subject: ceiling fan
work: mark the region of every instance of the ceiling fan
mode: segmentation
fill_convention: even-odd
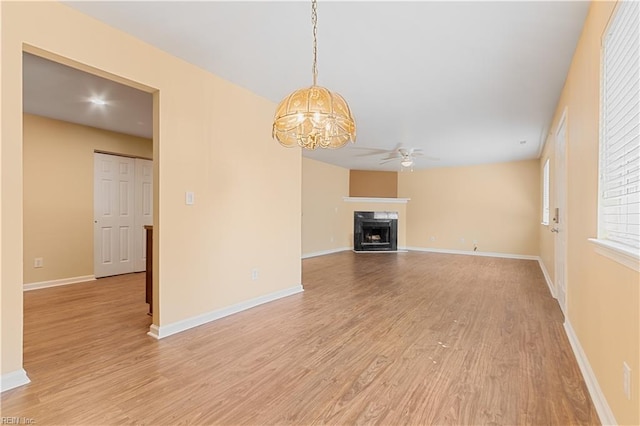
[[[383,164],[394,161],[398,161],[403,168],[408,168],[414,165],[415,157],[422,156],[426,159],[437,161],[440,159],[436,157],[425,156],[422,148],[408,148],[401,145],[403,144],[399,144],[392,149],[383,149],[363,147],[357,147],[357,149],[367,150],[369,152],[357,156],[362,156],[385,155],[385,157],[380,160],[379,164]]]
[[[414,157],[419,156],[423,156],[422,149],[418,148],[410,148],[398,147],[392,152],[390,152],[388,157],[381,160],[379,164],[384,164],[392,161],[399,160],[402,167],[411,167],[414,163]]]
[[[398,146],[392,151],[390,151],[388,156],[380,161],[380,164],[384,164],[390,162],[399,160],[400,164],[403,168],[408,168],[414,166],[415,157],[423,156],[427,159],[433,160],[437,161],[440,158],[425,156],[421,148],[409,148]]]

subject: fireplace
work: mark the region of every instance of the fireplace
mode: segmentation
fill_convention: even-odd
[[[398,212],[372,212],[356,211],[354,214],[354,251],[397,251],[397,226]]]

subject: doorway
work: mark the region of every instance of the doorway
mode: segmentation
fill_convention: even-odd
[[[137,177],[133,166],[132,179],[141,178],[142,188],[133,187],[133,199],[126,198],[128,209],[144,209],[146,218],[138,216],[140,235],[144,236],[143,225],[152,222],[154,206],[153,199],[153,163],[149,159],[154,157],[154,122],[158,116],[157,91],[35,48],[26,46],[23,55],[23,112],[29,128],[23,129],[24,187],[24,269],[31,273],[45,271],[49,276],[46,280],[37,279],[38,288],[86,281],[102,274],[94,269],[94,151],[114,152],[143,157],[148,160],[132,158],[133,162],[144,162]],[[130,238],[135,244],[126,246],[133,267],[129,272],[145,270],[145,257],[136,258],[135,253],[144,254],[145,241],[141,238],[137,246],[135,238]],[[61,225],[51,224],[48,216],[55,211],[65,222]],[[64,279],[60,280],[49,278],[58,266]],[[27,150],[40,150],[36,156],[27,160]],[[109,127],[110,122],[116,122],[128,127],[123,129]],[[40,257],[40,270],[35,269],[33,257]],[[40,140],[37,146],[31,144],[35,133]],[[25,283],[34,282],[25,272]],[[129,230],[136,231],[136,217]],[[47,151],[41,151],[48,142]],[[81,97],[80,89],[86,90]],[[27,129],[32,139],[27,138]],[[31,161],[28,168],[25,161]]]

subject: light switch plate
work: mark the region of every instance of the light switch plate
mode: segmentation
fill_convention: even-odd
[[[185,195],[185,204],[188,205],[193,205],[195,202],[195,197],[194,192],[188,191]]]

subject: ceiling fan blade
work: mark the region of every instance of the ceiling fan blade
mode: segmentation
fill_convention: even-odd
[[[387,150],[382,152],[373,152],[358,154],[355,155],[355,157],[370,157],[380,155],[388,154]]]
[[[388,153],[389,155],[385,158],[381,158],[381,162],[383,160],[389,160],[402,158],[402,156],[396,153]]]
[[[400,158],[398,157],[392,157],[394,158],[389,158],[381,160],[380,163],[380,164],[384,164],[392,161],[397,160]]]
[[[363,147],[352,147],[349,149],[354,150],[359,150],[370,151],[361,154],[357,154],[356,157],[364,157],[385,154],[390,154],[394,152],[394,151],[386,149],[375,148]]]
[[[411,154],[409,156],[413,158],[414,157],[423,157],[428,160],[434,161],[438,161],[441,159],[438,157],[430,156],[426,155],[422,152],[423,150],[419,148],[418,148],[411,152]]]
[[[349,148],[352,150],[364,150],[372,152],[389,152],[392,150],[387,149],[370,147],[362,146],[353,146]]]

